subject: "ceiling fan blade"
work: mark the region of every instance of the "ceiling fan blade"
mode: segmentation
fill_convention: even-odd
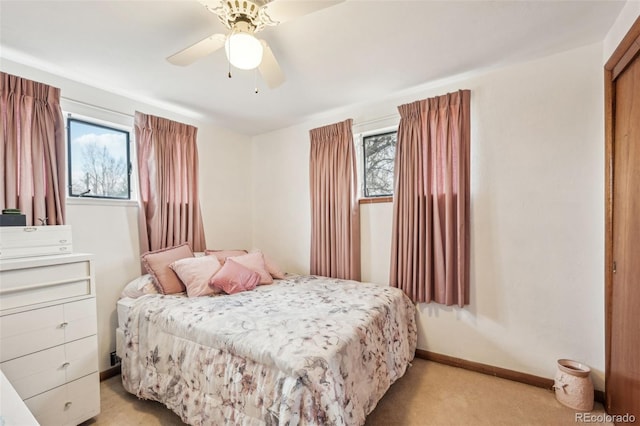
[[[269,88],[273,89],[281,85],[285,80],[285,76],[266,41],[260,40],[263,47],[263,58],[258,68],[262,76]]]
[[[168,61],[173,64],[183,66],[189,65],[201,58],[210,54],[224,46],[226,36],[222,34],[214,34],[167,58]]]
[[[199,0],[197,1],[201,4],[211,12],[217,14],[222,11],[223,3],[225,3],[221,0]]]
[[[286,22],[295,18],[309,14],[328,7],[333,6],[344,1],[345,0],[275,0],[265,5],[264,7],[267,13],[272,20],[281,23]]]

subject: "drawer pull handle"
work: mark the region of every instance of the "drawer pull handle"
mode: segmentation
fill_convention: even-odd
[[[63,322],[60,324],[60,328],[64,328],[68,326],[68,322]]]
[[[66,239],[62,239],[58,241],[61,243],[65,243],[68,241]]]
[[[59,250],[62,251],[66,251],[67,249],[67,247],[60,247]]]
[[[64,362],[66,363],[62,364],[62,368],[66,368],[65,369],[70,366],[70,363],[68,362]]]
[[[71,407],[72,403],[73,402],[69,401],[65,403],[64,407],[65,409],[69,409]]]
[[[33,232],[37,231],[37,228],[35,227],[27,227],[23,228],[23,231],[26,232]]]

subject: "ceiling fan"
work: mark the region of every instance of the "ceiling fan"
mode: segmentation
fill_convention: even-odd
[[[270,88],[276,88],[284,82],[285,77],[274,55],[266,41],[258,39],[253,35],[268,26],[273,26],[336,4],[345,0],[321,0],[317,1],[297,0],[199,0],[209,11],[217,15],[220,21],[230,30],[228,34],[214,34],[166,58],[170,63],[182,66],[190,65],[197,60],[218,50],[224,46],[229,63],[237,68],[247,70],[257,68],[265,81]]]

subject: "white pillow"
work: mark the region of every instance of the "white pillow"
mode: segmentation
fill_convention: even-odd
[[[154,284],[153,277],[149,274],[145,274],[133,280],[126,285],[121,294],[120,298],[124,298],[126,297],[133,298],[137,298],[143,295],[148,294],[159,294]]]

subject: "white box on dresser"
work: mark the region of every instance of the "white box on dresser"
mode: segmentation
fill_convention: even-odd
[[[72,233],[70,225],[56,225],[52,226],[22,226],[0,227],[0,259],[62,254],[72,253]]]
[[[97,345],[97,326],[94,279],[92,256],[87,254],[66,254],[6,259],[0,259],[0,368],[41,425],[76,425],[98,414],[100,410],[100,402]]]

